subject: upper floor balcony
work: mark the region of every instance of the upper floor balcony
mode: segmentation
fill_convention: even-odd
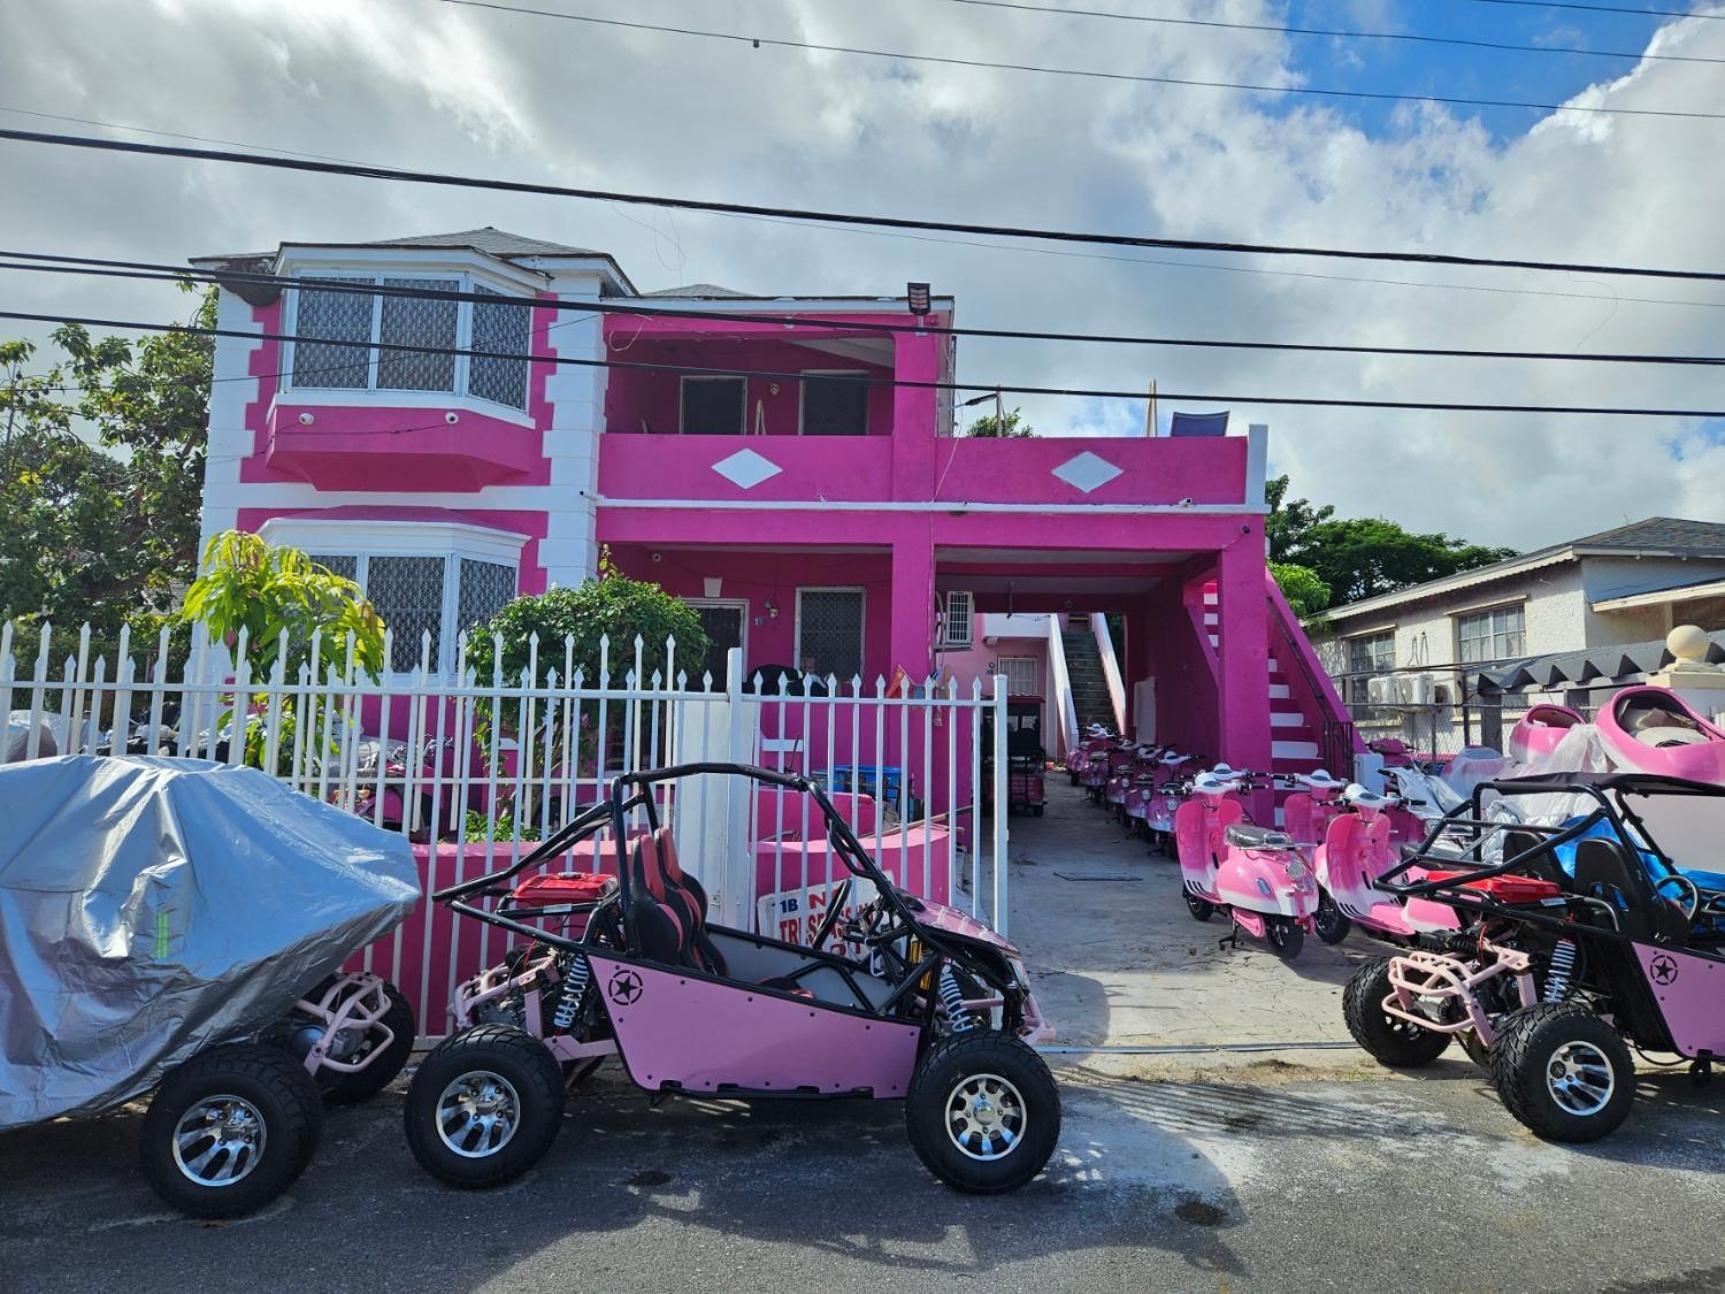
[[[953,391],[892,383],[951,381],[953,348],[946,334],[845,329],[845,318],[822,309],[818,326],[712,320],[611,318],[606,326],[607,356],[630,366],[609,371],[599,472],[600,502],[628,507],[690,505],[781,508],[800,503],[856,510],[1136,510],[1255,511],[1262,508],[1266,434],[1260,427],[1243,436],[967,438],[953,436]],[[915,322],[901,311],[893,321]]]

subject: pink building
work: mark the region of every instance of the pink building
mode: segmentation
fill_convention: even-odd
[[[706,285],[642,294],[609,255],[486,229],[360,245],[285,244],[269,254],[199,260],[203,268],[276,271],[306,284],[290,293],[235,281],[221,292],[221,327],[298,338],[217,343],[203,530],[243,527],[304,549],[357,578],[398,635],[398,668],[416,664],[421,630],[433,633],[435,667],[452,668],[455,635],[514,597],[593,575],[602,544],[624,572],[651,579],[700,608],[715,643],[715,676],[726,645],[741,645],[749,670],[777,664],[867,680],[968,671],[1031,659],[1050,694],[1050,748],[1073,720],[1060,644],[1092,612],[1121,617],[1117,705],[1127,728],[1242,767],[1304,770],[1352,749],[1342,710],[1296,623],[1266,577],[1263,526],[1267,428],[1230,436],[992,440],[954,437],[951,392],[857,379],[923,383],[953,378],[952,299],[935,297],[921,316],[901,297],[754,297]],[[485,299],[454,301],[316,290],[319,278],[459,290]],[[986,616],[1049,614],[1040,644],[989,646]],[[557,309],[582,301],[674,309],[660,316]],[[330,341],[422,346],[425,354],[329,345]]]

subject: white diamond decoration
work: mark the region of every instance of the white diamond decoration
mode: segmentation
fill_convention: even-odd
[[[713,470],[744,490],[748,490],[783,471],[780,467],[752,449],[744,449],[732,454],[712,465]]]
[[[1053,475],[1087,495],[1122,474],[1122,469],[1090,451],[1084,451],[1051,470]]]

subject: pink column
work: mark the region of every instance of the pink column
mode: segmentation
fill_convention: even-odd
[[[1268,613],[1264,582],[1265,560],[1262,534],[1255,525],[1221,552],[1218,563],[1219,619],[1221,650],[1218,673],[1218,756],[1231,765],[1259,772],[1271,772],[1273,752],[1268,700]],[[1271,821],[1273,798],[1267,791],[1254,797],[1253,814],[1263,824]]]
[[[934,560],[930,524],[919,517],[907,522],[906,533],[894,539],[892,547],[889,681],[893,672],[902,667],[917,682],[925,680],[933,669],[933,642],[935,626]]]

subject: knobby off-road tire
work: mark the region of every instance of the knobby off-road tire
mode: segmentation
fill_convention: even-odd
[[[286,1191],[311,1161],[322,1127],[323,1109],[317,1088],[299,1061],[275,1047],[248,1044],[217,1047],[172,1069],[158,1090],[142,1123],[139,1160],[146,1180],[166,1204],[198,1218],[233,1218],[254,1212]]]
[[[1517,1011],[1506,1017],[1490,1052],[1492,1080],[1511,1115],[1542,1139],[1566,1142],[1590,1142],[1614,1131],[1626,1118],[1634,1099],[1635,1075],[1630,1049],[1613,1027],[1579,1003],[1543,1003]]]
[[[326,1103],[334,1105],[354,1104],[367,1100],[385,1088],[404,1068],[412,1052],[416,1026],[412,1009],[405,997],[393,983],[385,981],[382,987],[390,1003],[382,1022],[394,1035],[388,1045],[376,1051],[365,1068],[353,1074],[322,1068],[314,1077]]]
[[[1391,990],[1389,979],[1389,958],[1379,958],[1362,965],[1347,982],[1343,995],[1343,1013],[1348,1029],[1358,1044],[1381,1064],[1391,1068],[1417,1068],[1431,1064],[1448,1047],[1448,1035],[1388,1016],[1381,1007]]]
[[[977,1030],[947,1037],[928,1051],[918,1065],[906,1098],[907,1131],[912,1146],[922,1163],[948,1186],[971,1194],[998,1194],[1015,1190],[1032,1180],[1044,1168],[1060,1137],[1061,1109],[1058,1089],[1045,1061],[1020,1039],[994,1030]]]
[[[502,1185],[523,1175],[547,1153],[559,1131],[567,1094],[562,1070],[544,1044],[520,1028],[502,1025],[482,1025],[451,1036],[428,1055],[411,1082],[403,1111],[408,1146],[422,1167],[442,1181],[465,1189]]]

